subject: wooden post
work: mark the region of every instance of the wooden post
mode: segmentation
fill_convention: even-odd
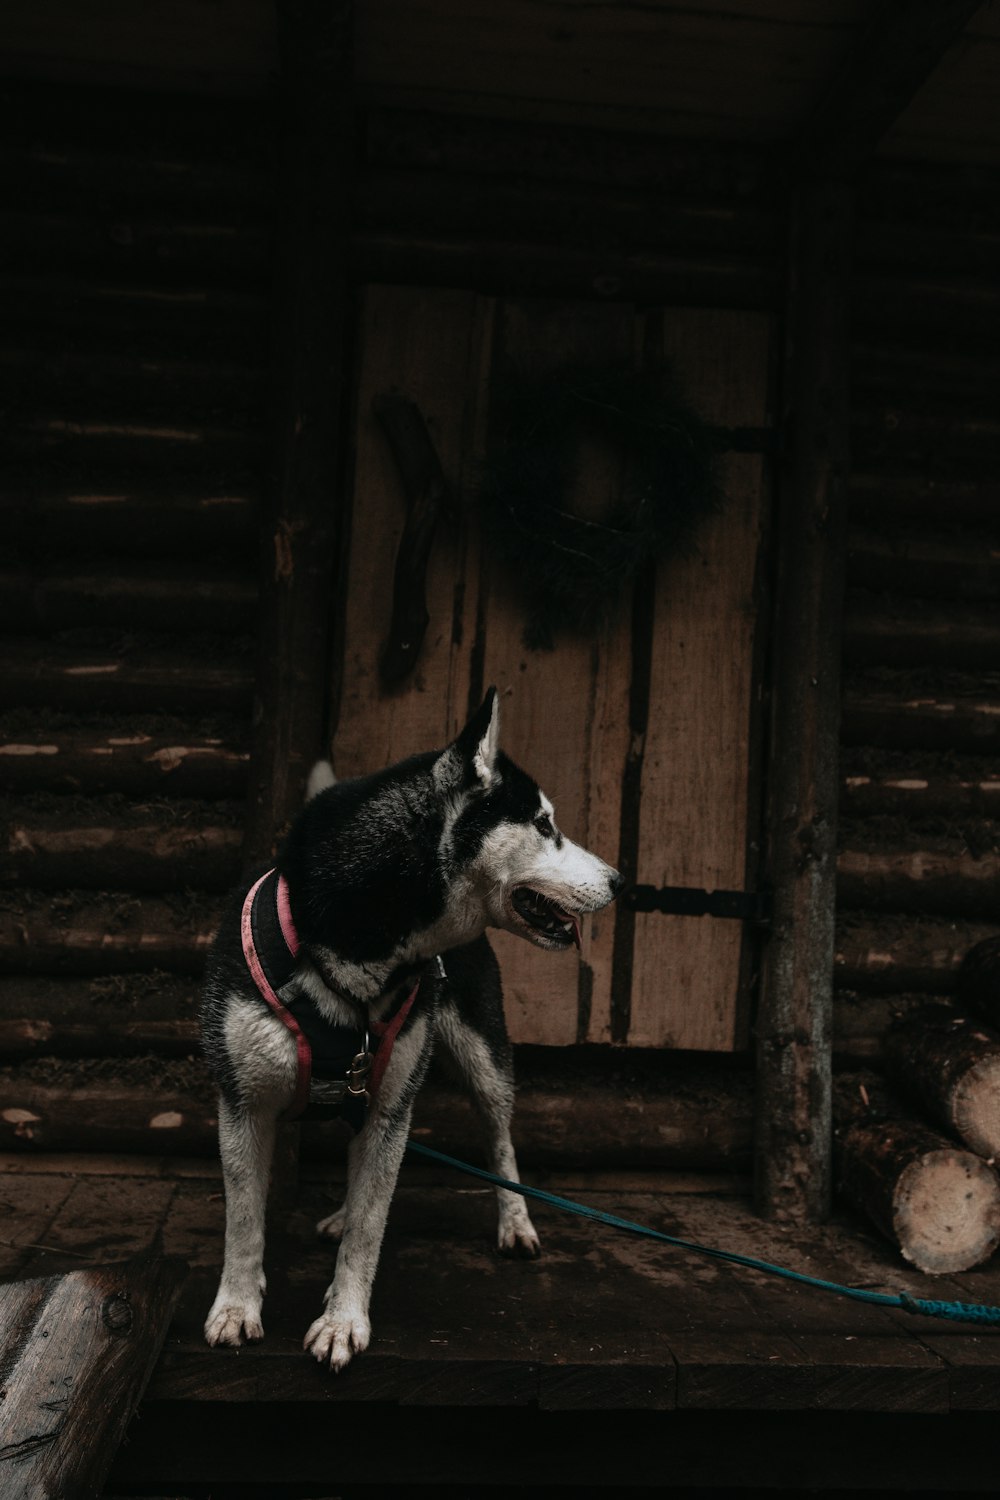
[[[342,430],[349,341],[349,259],[353,187],[352,6],[349,0],[277,0],[281,70],[273,336],[274,469],[266,489],[262,533],[258,649],[243,856],[247,868],[269,861],[302,802],[309,767],[322,750],[329,682],[327,662],[342,477]],[[280,1125],[272,1174],[272,1201],[286,1207],[297,1191],[298,1126]]]
[[[257,665],[244,854],[247,866],[269,859],[302,800],[309,767],[322,748],[328,688],[327,660],[342,463],[342,411],[347,370],[349,296],[347,264],[350,235],[353,152],[351,77],[352,7],[348,0],[277,0],[281,63],[277,230],[273,344],[275,439],[263,521]]]
[[[832,1020],[841,637],[849,466],[848,305],[853,199],[849,183],[831,178],[800,189],[793,210],[782,412],[787,451],[778,487],[776,610],[773,631],[773,697],[769,783],[768,875],[773,888],[773,929],[765,956],[757,1031],[757,1201],[760,1212],[779,1218],[811,1221],[827,1214],[831,1191],[830,1043]]]

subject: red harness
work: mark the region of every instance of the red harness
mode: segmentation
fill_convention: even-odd
[[[298,997],[286,1005],[277,993],[292,975],[300,945],[291,912],[286,879],[272,868],[256,881],[245,897],[241,919],[241,940],[247,967],[261,996],[295,1038],[298,1059],[294,1097],[283,1118],[296,1120],[308,1106],[313,1069],[313,1046],[301,1020],[316,1038],[339,1040],[339,1050],[354,1061],[341,1073],[348,1083],[347,1095],[363,1108],[369,1096],[377,1095],[397,1037],[413,1005],[419,989],[420,979],[399,1007],[383,1021],[369,1023],[376,1039],[373,1055],[369,1050],[368,1029],[339,1027],[323,1019],[308,997]]]

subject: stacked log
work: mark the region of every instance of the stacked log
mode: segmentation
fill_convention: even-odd
[[[915,1005],[892,1021],[885,1032],[883,1054],[886,1076],[900,1098],[887,1094],[881,1083],[861,1083],[856,1089],[842,1080],[839,1091],[839,1171],[844,1195],[900,1247],[904,1257],[931,1274],[964,1270],[990,1257],[1000,1240],[1000,1179],[995,1168],[1000,1155],[1000,1035],[978,1018],[1000,1016],[1000,941],[993,936],[976,945],[962,961],[957,987],[961,1010],[944,1003]]]
[[[836,1089],[837,1173],[842,1195],[898,1247],[905,1259],[929,1275],[965,1271],[991,1257],[1000,1242],[1000,1183],[994,1170],[977,1156],[920,1122],[870,1080],[867,1084],[841,1078]]]
[[[887,1034],[885,1057],[888,1076],[902,1093],[915,1101],[936,1122],[955,1135],[992,1166],[1000,1154],[1000,1038],[946,1005],[926,1006],[895,1022]]]

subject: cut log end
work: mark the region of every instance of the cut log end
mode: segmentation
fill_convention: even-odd
[[[910,1163],[897,1182],[893,1199],[893,1228],[904,1258],[928,1274],[942,1274],[964,1271],[990,1258],[1000,1241],[1000,1184],[991,1168],[962,1150],[947,1148],[931,1151]]]
[[[899,1089],[940,1125],[956,1135],[972,1151],[989,1160],[1000,1159],[1000,1039],[995,1033],[946,1006],[931,1004],[901,1017],[885,1034],[885,1058],[888,1074]]]
[[[1000,1159],[1000,1051],[983,1058],[972,1066],[957,1083],[952,1098],[952,1108],[955,1128],[968,1147],[992,1163]]]
[[[1000,1243],[1000,1179],[992,1166],[914,1117],[909,1116],[875,1076],[870,1093],[842,1077],[834,1093],[838,1126],[835,1139],[840,1186],[846,1200],[859,1210],[899,1249],[905,1260],[927,1274],[941,1274],[965,1271],[989,1258]]]

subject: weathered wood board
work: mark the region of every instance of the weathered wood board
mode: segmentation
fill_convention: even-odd
[[[468,566],[469,539],[465,525],[457,531],[440,520],[426,578],[430,621],[414,674],[396,690],[387,692],[379,679],[379,659],[390,623],[395,562],[406,513],[402,488],[387,442],[371,409],[374,396],[396,388],[420,408],[446,474],[458,495],[474,457],[479,365],[489,333],[489,306],[469,292],[376,286],[367,289],[362,321],[363,339],[358,383],[357,448],[343,637],[338,725],[332,749],[337,776],[363,775],[415,752],[445,745],[466,720],[469,694],[469,654],[476,622],[475,569]]]
[[[3,1436],[0,1442],[0,1494],[7,1500],[47,1495],[73,1500],[97,1495],[132,1414],[143,1393],[161,1347],[186,1274],[186,1265],[178,1259],[144,1255],[122,1264],[0,1286],[0,1380],[3,1386]]]
[[[563,632],[551,651],[528,650],[523,643],[524,609],[503,569],[488,554],[484,556],[485,681],[498,684],[507,717],[501,740],[508,754],[533,774],[554,801],[558,825],[566,835],[616,864],[620,816],[621,781],[627,747],[630,639],[628,600],[606,620],[591,639]],[[492,938],[502,967],[508,1024],[515,1040],[557,1045],[600,1039],[607,1034],[614,918],[613,908],[583,922],[583,956],[579,966],[570,954],[541,952],[509,933],[495,933]],[[541,372],[583,360],[630,361],[635,350],[636,324],[631,307],[526,302],[503,304],[496,317],[494,371],[498,379],[508,364]],[[600,506],[603,490],[617,478],[595,452],[592,473],[582,475],[573,500],[585,514],[588,502]]]
[[[502,696],[502,746],[539,780],[553,800],[563,832],[618,863],[624,771],[630,754],[629,700],[633,671],[631,598],[623,598],[589,639],[564,632],[550,652],[524,645],[524,610],[506,573],[481,540],[472,497],[495,409],[490,394],[510,364],[541,371],[577,359],[637,361],[662,344],[692,402],[712,422],[761,426],[766,414],[768,324],[755,314],[638,312],[631,306],[486,299],[469,292],[380,286],[366,292],[359,376],[356,475],[344,598],[333,758],[338,775],[360,774],[448,741],[483,688],[495,682]],[[659,568],[651,655],[650,712],[641,779],[639,881],[742,889],[746,876],[757,581],[764,521],[762,460],[746,455],[726,459],[726,508],[701,533],[696,552]],[[628,1043],[727,1051],[746,1044],[741,987],[742,933],[738,924],[654,915],[636,918],[634,951],[619,943],[618,962],[634,967]],[[425,419],[462,513],[458,526],[440,522],[426,581],[430,626],[413,676],[392,690],[379,681],[378,662],[390,619],[392,576],[406,509],[388,446],[371,413],[372,396],[394,387],[416,403]],[[503,970],[510,1032],[516,1041],[553,1045],[610,1041],[615,913],[611,910],[585,923],[583,960],[541,952],[506,934],[494,935]],[[575,504],[597,506],[619,476],[596,446],[578,483]]]

